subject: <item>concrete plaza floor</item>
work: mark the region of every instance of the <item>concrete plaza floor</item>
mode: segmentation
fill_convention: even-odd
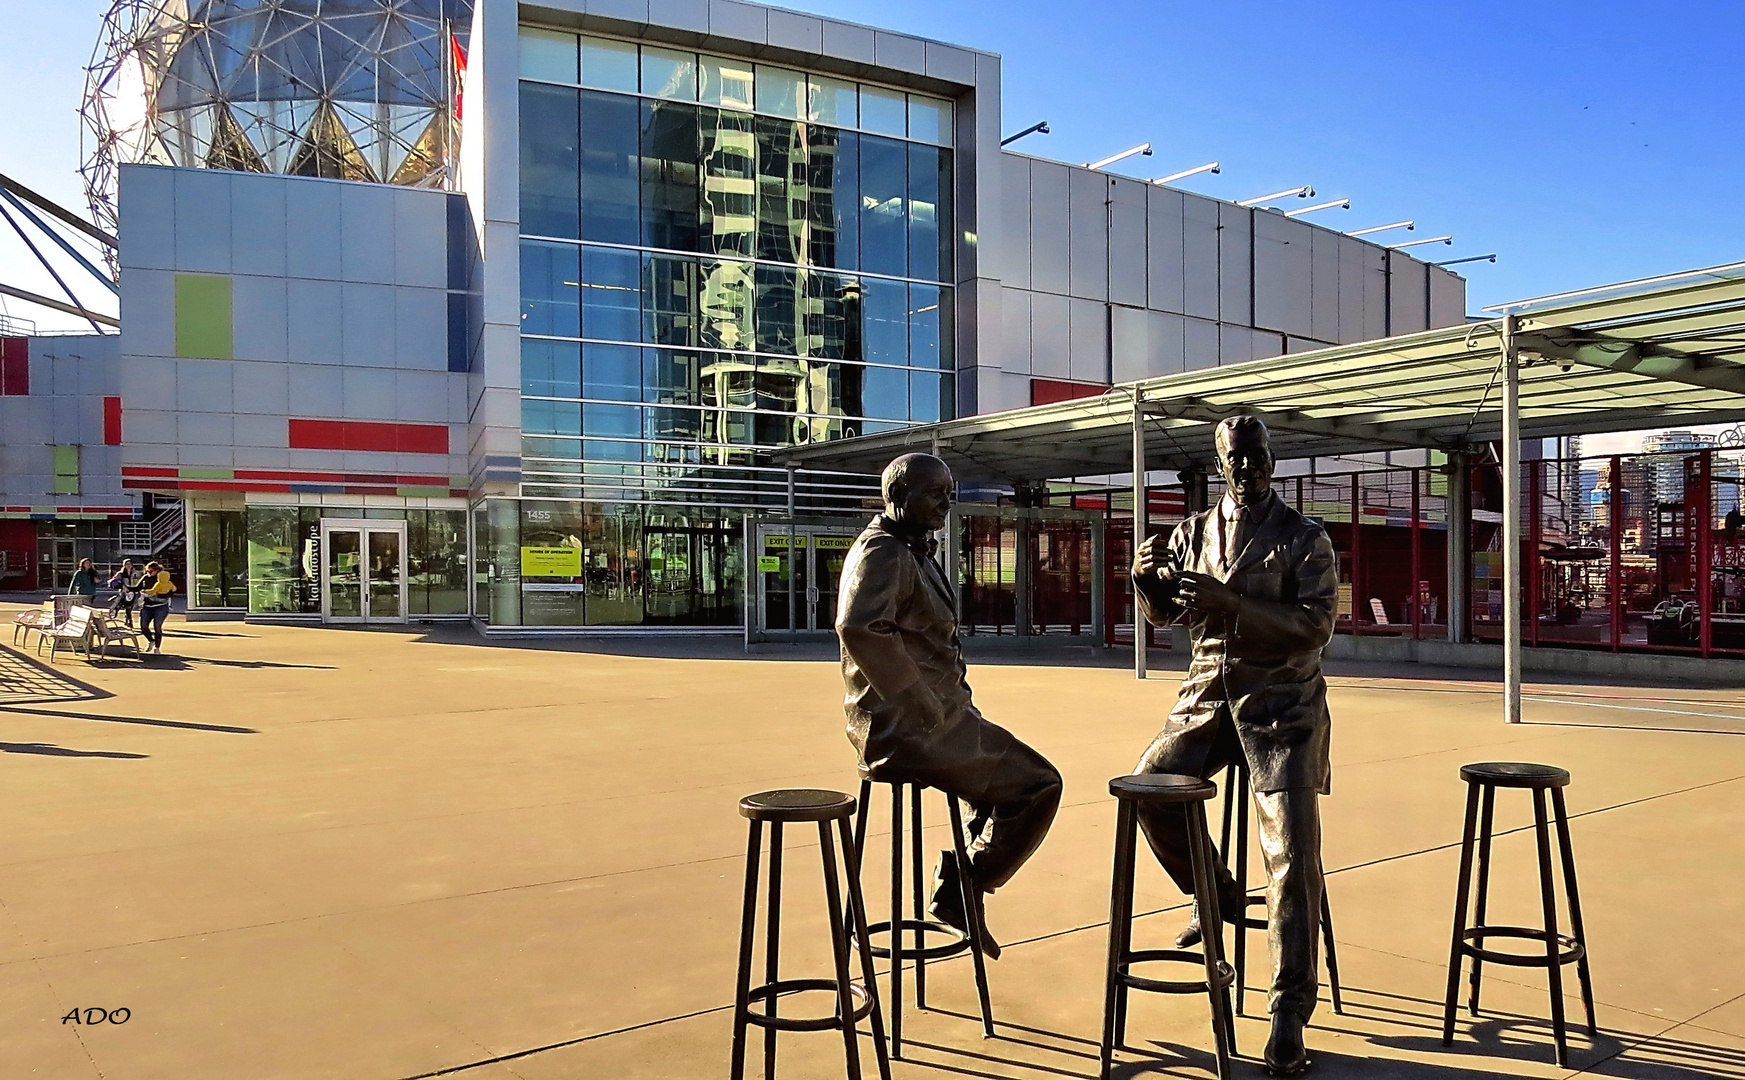
[[[741,654],[735,641],[483,644],[466,629],[355,631],[184,621],[172,619],[165,658],[91,665],[63,654],[52,672],[0,648],[0,1077],[125,1080],[725,1077],[745,838],[739,795],[784,786],[854,787],[836,668],[826,649]],[[1500,724],[1497,687],[1471,672],[1345,667],[1333,669],[1335,789],[1325,803],[1327,869],[1345,988],[1345,1016],[1323,1004],[1308,1034],[1319,1076],[1453,1080],[1480,1076],[1745,1077],[1745,690],[1534,684],[1521,727]],[[1169,666],[1144,683],[1115,664],[1011,653],[976,655],[971,674],[981,707],[1052,757],[1066,777],[1066,801],[1047,844],[988,910],[1007,954],[989,969],[999,1038],[981,1039],[967,962],[929,965],[930,1012],[905,1014],[909,1053],[895,1077],[1094,1077],[1113,816],[1106,779],[1131,767],[1175,693]],[[1572,1028],[1572,1070],[1552,1066],[1543,972],[1488,967],[1481,1015],[1461,1018],[1454,1048],[1441,1047],[1439,1022],[1464,793],[1459,764],[1494,759],[1554,762],[1573,771],[1569,795],[1602,1032]],[[1204,1000],[1136,994],[1118,1076],[1210,1076],[1210,1036]],[[1492,921],[1535,924],[1538,900],[1526,796],[1501,797]],[[790,833],[783,973],[825,973],[816,846]],[[1181,897],[1148,860],[1139,880],[1140,940],[1161,944],[1182,922]],[[783,1035],[779,1076],[842,1076],[839,1036]],[[1239,1030],[1238,1076],[1261,1076],[1265,995],[1252,991]],[[873,918],[881,918],[885,859],[874,836],[866,881]],[[73,1009],[130,1010],[124,1025],[62,1022]]]

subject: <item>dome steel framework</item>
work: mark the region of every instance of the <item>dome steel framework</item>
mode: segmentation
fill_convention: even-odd
[[[464,66],[472,0],[116,0],[106,14],[88,75],[83,107],[82,172],[92,214],[104,227],[115,228],[117,169],[122,164],[145,163],[279,173],[431,187],[452,187],[458,148],[458,77]]]

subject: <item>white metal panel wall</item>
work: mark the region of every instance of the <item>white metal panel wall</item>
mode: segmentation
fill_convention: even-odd
[[[1399,252],[1388,252],[1388,336],[1425,330],[1428,322],[1428,267]]]
[[[1016,288],[1002,288],[1001,305],[1003,327],[999,365],[1003,371],[1028,375],[1031,370],[1031,292]]]
[[[1001,154],[1003,202],[999,219],[1003,233],[999,240],[1002,257],[1001,281],[1004,285],[1027,289],[1031,286],[1031,214],[1033,205],[1030,174],[1030,159],[1015,154]]]
[[[1457,274],[1444,268],[1432,266],[1427,269],[1429,278],[1430,300],[1430,328],[1438,328],[1463,324],[1466,320],[1465,295],[1466,281]]]
[[[1109,369],[1108,356],[1108,326],[1110,306],[1096,300],[1074,298],[1070,300],[1071,346],[1070,379],[1081,382],[1107,382]]]
[[[1341,301],[1341,250],[1352,244],[1351,239],[1324,229],[1310,229],[1309,233],[1310,253],[1310,320],[1309,337],[1330,344],[1341,342],[1340,329]]]
[[[1031,294],[1031,371],[1035,376],[1065,380],[1071,377],[1070,352],[1070,308],[1068,298],[1050,293],[1035,292]]]
[[[1104,173],[1072,168],[1069,172],[1070,234],[1070,294],[1075,297],[1099,300],[1108,300],[1108,198],[1108,179]]]
[[[1155,310],[1179,313],[1184,311],[1184,274],[1186,263],[1183,244],[1185,219],[1182,193],[1169,188],[1147,185],[1146,243],[1147,247],[1147,305]]]
[[[1114,303],[1143,308],[1147,301],[1147,249],[1148,217],[1146,187],[1142,182],[1113,177],[1109,183],[1109,299]]]
[[[1217,316],[1221,322],[1253,326],[1251,259],[1252,253],[1252,211],[1229,204],[1219,204],[1219,303]]]
[[[1067,295],[1070,287],[1069,256],[1068,167],[1057,163],[1031,161],[1031,287],[1038,291]]]
[[[1183,225],[1182,233],[1184,297],[1182,313],[1215,321],[1219,316],[1220,264],[1220,202],[1205,197],[1184,193],[1182,197]],[[1245,249],[1241,254],[1245,269],[1247,256]]]
[[[1146,377],[1151,373],[1152,357],[1150,335],[1152,314],[1143,308],[1113,304],[1110,308],[1110,373],[1112,382],[1117,383]]]
[[[1253,213],[1253,266],[1254,326],[1302,336],[1311,336],[1311,281],[1312,255],[1310,247],[1311,227],[1275,212],[1260,210]]]

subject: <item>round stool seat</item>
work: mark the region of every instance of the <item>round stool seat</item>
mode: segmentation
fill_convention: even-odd
[[[1117,777],[1108,782],[1110,793],[1118,799],[1155,804],[1181,804],[1207,801],[1216,796],[1217,787],[1214,782],[1184,775],[1152,773]]]
[[[1484,762],[1465,765],[1460,768],[1460,777],[1468,783],[1480,783],[1499,787],[1531,789],[1565,788],[1570,782],[1570,773],[1562,768],[1548,765],[1516,762]]]
[[[744,818],[759,821],[786,822],[816,822],[847,818],[853,811],[857,801],[851,796],[842,792],[820,789],[778,789],[746,796],[740,800],[739,809]]]

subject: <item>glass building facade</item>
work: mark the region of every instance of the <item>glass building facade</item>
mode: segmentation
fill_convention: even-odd
[[[488,501],[474,511],[475,615],[492,626],[733,625],[743,617],[742,528],[748,511],[786,506],[789,477],[766,458],[773,449],[955,417],[952,103],[942,99],[732,58],[523,26],[520,45],[521,502]],[[807,477],[808,509],[857,510],[872,492],[863,478]],[[580,548],[579,567],[544,551]]]

